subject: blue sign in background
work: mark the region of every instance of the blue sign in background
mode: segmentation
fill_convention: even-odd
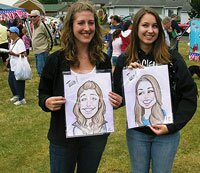
[[[190,60],[194,60],[200,62],[200,20],[199,18],[197,19],[193,19],[190,23],[190,49],[189,58]]]

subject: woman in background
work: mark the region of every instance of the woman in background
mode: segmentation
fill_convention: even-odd
[[[13,95],[13,97],[9,100],[12,102],[14,102],[14,105],[21,105],[26,104],[25,95],[25,80],[16,80],[14,72],[17,67],[17,61],[19,61],[19,56],[26,56],[26,49],[23,41],[19,36],[20,33],[18,28],[14,26],[8,29],[9,34],[8,34],[11,41],[9,48],[10,69],[9,71],[8,82]]]
[[[31,43],[31,40],[27,34],[27,30],[24,26],[24,28],[22,28],[22,32],[23,34],[22,39],[25,45],[26,49],[26,55],[28,56],[29,55],[29,51]]]
[[[111,58],[112,64],[112,73],[114,70],[117,62],[117,58],[121,55],[121,51],[122,41],[121,37],[119,36],[121,32],[121,30],[115,30],[112,35],[112,49],[113,47],[112,56],[112,60]]]

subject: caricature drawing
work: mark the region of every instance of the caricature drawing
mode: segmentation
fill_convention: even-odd
[[[161,124],[164,122],[165,116],[165,111],[161,108],[162,104],[162,99],[161,90],[158,81],[151,75],[147,75],[147,74],[140,77],[135,86],[136,98],[134,112],[135,110],[135,121],[138,127],[139,126],[146,126],[154,124]]]
[[[106,111],[106,107],[103,98],[103,94],[100,88],[95,82],[91,81],[87,81],[78,89],[77,94],[77,99],[75,104],[73,108],[73,112],[76,117],[76,121],[72,125],[74,126],[73,133],[75,135],[86,135],[102,133],[107,132],[106,125],[107,122],[105,120],[104,115]]]

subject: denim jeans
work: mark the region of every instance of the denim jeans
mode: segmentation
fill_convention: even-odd
[[[36,66],[37,72],[39,75],[40,76],[41,76],[43,68],[44,67],[48,57],[48,52],[42,52],[44,53],[36,54],[35,55]]]
[[[14,96],[18,96],[20,101],[23,99],[24,99],[25,91],[25,80],[16,80],[14,73],[15,72],[10,70],[8,76],[8,81],[11,91],[13,95]]]
[[[100,135],[98,136],[84,137],[67,139],[67,142],[65,146],[56,145],[51,143],[49,148],[50,150],[50,165],[51,173],[74,173],[75,171],[75,166],[77,171],[77,173],[96,173],[98,168],[98,166],[107,142],[107,135]]]
[[[152,164],[152,173],[171,173],[171,168],[172,170],[173,163],[177,150],[179,142],[180,137],[180,133],[178,132],[172,134],[157,136],[150,135],[139,132],[133,129],[128,129],[126,133],[127,137],[127,141],[130,158],[131,164],[131,172],[134,173],[149,173],[150,165],[150,161]]]
[[[112,56],[112,60],[111,58],[112,62],[112,65],[116,66],[117,62],[118,56]]]

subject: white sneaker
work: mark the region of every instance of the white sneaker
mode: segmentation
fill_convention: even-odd
[[[18,96],[13,96],[10,100],[11,102],[15,102],[18,101],[19,97],[18,99]]]
[[[20,100],[22,101],[17,101],[13,104],[16,105],[18,105],[16,106],[26,104],[26,100],[24,99]]]

